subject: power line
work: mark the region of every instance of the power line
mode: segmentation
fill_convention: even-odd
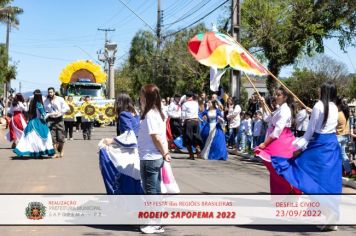
[[[354,65],[351,59],[348,54],[347,52],[346,54],[347,56],[354,71],[355,74],[356,70]]]
[[[131,9],[128,5],[121,0],[117,0],[119,1],[127,8],[134,14],[143,22],[154,32],[155,32],[155,29],[154,29],[142,18],[137,14],[136,13],[135,11]]]
[[[176,34],[190,27],[203,19],[211,14],[222,6],[229,1],[231,0],[227,0],[225,1],[217,7],[215,8],[211,11],[206,14],[202,17],[185,27],[173,33],[163,36],[163,38],[167,38],[168,37]]]
[[[101,64],[99,62],[86,51],[82,48],[77,45],[75,45],[73,46],[78,48],[88,56],[94,61],[98,64]]]
[[[24,80],[20,79],[22,80],[15,80],[17,81],[31,84],[38,85],[52,85],[52,83],[41,83],[43,82],[39,83],[31,81]]]
[[[72,60],[60,58],[48,57],[38,55],[27,53],[17,51],[11,50],[9,50],[13,53],[15,53],[25,55],[39,58],[51,60],[63,61],[67,62],[71,62]]]
[[[191,16],[195,13],[200,10],[210,2],[210,0],[204,3],[204,0],[200,2],[183,15],[175,21],[170,23],[165,24],[164,26],[166,26],[168,28],[177,23],[184,20],[185,19]],[[193,12],[190,11],[194,10],[193,11]]]

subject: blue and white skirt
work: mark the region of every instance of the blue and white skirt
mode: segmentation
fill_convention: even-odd
[[[335,133],[327,134],[322,134],[314,133],[313,137],[310,141],[305,151],[304,151],[296,158],[287,159],[282,157],[274,156],[271,157],[273,166],[278,174],[284,177],[289,183],[307,194],[340,194],[342,191],[342,162],[340,156],[340,148]]]
[[[103,145],[101,141],[99,144],[99,163],[101,172],[107,193],[110,194],[143,194],[144,192],[141,185],[140,168],[140,161],[137,148],[130,148],[124,147],[118,143],[115,143],[109,146]]]
[[[35,118],[30,120],[24,131],[24,133],[20,139],[16,147],[13,151],[19,156],[34,157],[38,157],[46,155],[53,156],[55,153],[49,128],[44,120],[39,118]]]

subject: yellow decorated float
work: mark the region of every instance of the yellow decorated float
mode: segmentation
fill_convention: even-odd
[[[106,73],[102,70],[101,66],[94,63],[88,60],[80,60],[69,64],[62,70],[59,76],[59,79],[61,83],[61,92],[63,96],[73,96],[74,103],[67,115],[65,116],[70,117],[78,117],[82,116],[88,118],[96,120],[101,123],[111,122],[117,118],[114,111],[110,109],[114,107],[114,99],[106,99],[105,93],[106,89],[105,85],[107,78]],[[87,96],[91,97],[91,101],[90,105],[86,104],[83,104],[83,99]]]

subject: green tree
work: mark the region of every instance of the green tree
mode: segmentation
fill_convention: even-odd
[[[356,74],[352,74],[354,75],[351,75],[351,81],[349,89],[349,96],[351,100],[354,99],[356,99]]]
[[[189,90],[196,93],[201,93],[202,91],[206,91],[209,84],[209,68],[198,63],[190,54],[187,49],[187,42],[195,35],[202,32],[206,32],[207,30],[204,24],[200,24],[190,29],[182,31],[165,40],[162,50],[162,61],[159,75],[159,84],[165,88],[164,93],[165,96],[171,96],[175,93],[182,93]]]
[[[147,31],[138,31],[132,40],[131,45],[129,52],[128,63],[123,67],[126,71],[131,80],[132,90],[138,93],[143,84],[152,83],[154,80],[153,76],[154,74],[154,58],[156,54],[155,41],[155,36],[151,32]]]
[[[18,15],[23,13],[23,11],[21,8],[13,6],[9,6],[9,4],[13,2],[13,0],[0,0],[0,22],[3,23],[8,24],[6,23],[10,22],[11,27],[17,27],[19,24]]]
[[[320,85],[324,82],[328,80],[332,80],[336,84],[339,96],[346,97],[350,99],[354,98],[356,93],[352,92],[353,80],[354,75],[347,73],[346,65],[331,58],[327,56],[323,55],[317,55],[317,56],[306,58],[299,62],[294,71],[291,77],[285,81],[286,85],[303,101],[309,106],[313,106],[313,101],[319,97],[318,93]]]
[[[0,83],[6,82],[16,78],[16,65],[8,65],[8,56],[7,54],[5,45],[0,45]]]
[[[10,23],[10,27],[18,27],[19,24],[18,15],[23,13],[23,11],[20,7],[9,6],[10,3],[12,3],[12,0],[0,0],[0,23],[6,24]],[[16,66],[14,65],[10,65],[8,64],[9,58],[7,54],[7,50],[8,51],[4,45],[3,44],[0,48],[0,83],[8,82],[9,81],[16,78]]]
[[[165,39],[160,49],[156,49],[156,38],[150,31],[138,31],[132,40],[128,58],[121,68],[116,72],[117,78],[121,78],[127,82],[125,86],[130,87],[129,91],[132,96],[137,97],[138,93],[143,84],[154,83],[161,89],[161,96],[171,96],[176,93],[183,93],[189,90],[196,93],[207,91],[209,84],[209,68],[198,63],[189,53],[187,49],[187,44],[188,40],[198,33],[207,31],[204,25],[200,24],[193,28],[182,31],[170,37]],[[118,91],[124,85],[118,80],[117,85]]]
[[[277,76],[283,66],[293,64],[298,57],[304,53],[311,54],[315,52],[323,52],[324,48],[323,39],[330,38],[337,38],[342,49],[349,45],[355,45],[356,25],[356,5],[354,0],[336,0],[330,1],[316,0],[272,0],[268,1],[260,0],[245,0],[242,4],[241,16],[242,22],[242,31],[241,33],[242,43],[246,48],[251,49],[262,50],[268,62],[268,68],[273,74]],[[276,86],[275,82],[270,76],[267,80],[267,85],[270,91]]]

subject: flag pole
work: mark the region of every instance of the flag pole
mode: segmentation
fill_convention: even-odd
[[[275,76],[257,60],[255,58],[251,53],[247,50],[238,42],[228,34],[234,41],[237,44],[245,50],[251,57],[255,59],[255,61],[267,71],[269,75],[279,83],[280,83],[281,86],[297,100],[304,108],[308,108],[294,93],[290,90],[289,89],[284,83]]]
[[[249,82],[252,86],[255,92],[258,94],[259,98],[263,98],[262,97],[259,92],[250,78],[246,73],[247,72],[243,72],[244,74],[247,78]],[[263,101],[264,104],[267,111],[267,112],[272,113],[268,106],[267,105],[264,100],[260,99],[262,101]]]

